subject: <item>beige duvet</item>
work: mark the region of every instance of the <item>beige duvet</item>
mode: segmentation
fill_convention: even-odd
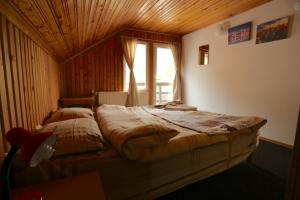
[[[250,128],[245,128],[229,134],[222,134],[210,135],[206,133],[196,131],[179,126],[164,119],[151,114],[142,107],[129,107],[110,105],[103,105],[97,109],[97,114],[98,120],[102,133],[118,151],[122,155],[129,159],[146,162],[158,160],[162,159],[199,148],[205,147],[214,144],[225,142],[229,142],[234,137],[239,134],[249,134],[257,131],[263,124],[256,126]],[[155,127],[155,131],[151,130],[151,125]],[[139,129],[139,133],[135,131]]]

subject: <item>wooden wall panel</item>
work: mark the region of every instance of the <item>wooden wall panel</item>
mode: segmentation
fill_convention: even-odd
[[[60,69],[58,64],[51,55],[50,55],[30,38],[21,31],[15,25],[8,21],[5,17],[0,15],[0,100],[0,128],[1,132],[0,143],[0,153],[8,151],[8,145],[5,138],[5,133],[10,129],[14,127],[23,127],[31,130],[38,124],[40,124],[50,111],[57,108],[57,104],[60,94]]]
[[[65,88],[64,97],[77,97],[88,96],[94,88],[95,91],[118,91],[123,90],[123,77],[119,77],[123,74],[123,68],[122,59],[123,59],[121,43],[119,37],[113,37],[104,42],[69,61],[63,65],[63,71],[65,83]]]
[[[123,36],[129,36],[138,38],[140,40],[150,42],[161,42],[165,43],[176,42],[181,42],[181,37],[177,35],[167,34],[131,29],[127,29],[113,35],[109,38],[101,43],[93,47],[83,51],[76,56],[66,61],[63,65],[63,78],[65,82],[65,89],[62,96],[69,97],[77,97],[88,96],[94,88],[95,91],[123,91],[123,54],[120,37]]]

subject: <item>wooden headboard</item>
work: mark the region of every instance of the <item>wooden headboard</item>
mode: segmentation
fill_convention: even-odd
[[[61,98],[59,101],[60,108],[61,107],[63,108],[68,107],[86,107],[93,108],[93,107],[95,104],[95,96],[89,96],[91,97],[86,97],[70,98]]]

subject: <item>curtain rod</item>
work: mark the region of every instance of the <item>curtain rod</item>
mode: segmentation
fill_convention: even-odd
[[[155,31],[146,30],[142,29],[130,28],[124,28],[124,31],[128,30],[131,31],[137,31],[139,32],[150,33],[164,35],[172,37],[180,37],[183,35],[177,34],[167,33]]]
[[[180,43],[177,41],[170,41],[160,40],[154,39],[150,39],[139,37],[133,37],[136,38],[139,40],[144,41],[154,42],[155,43],[156,42],[168,44],[173,43]]]

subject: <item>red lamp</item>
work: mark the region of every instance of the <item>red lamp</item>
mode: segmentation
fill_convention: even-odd
[[[52,132],[48,132],[36,134],[33,134],[29,131],[22,128],[13,128],[6,134],[6,138],[11,145],[11,149],[5,158],[1,171],[1,199],[7,200],[11,200],[10,177],[10,173],[11,167],[16,155],[17,151],[21,149],[25,162],[29,164],[32,167],[36,167],[42,160],[47,160],[53,155],[54,151],[54,146],[56,142],[57,137]],[[27,199],[32,199],[33,196],[30,197],[30,194],[24,194],[23,197],[27,196]],[[31,193],[36,196],[34,198],[38,200],[36,193]]]

